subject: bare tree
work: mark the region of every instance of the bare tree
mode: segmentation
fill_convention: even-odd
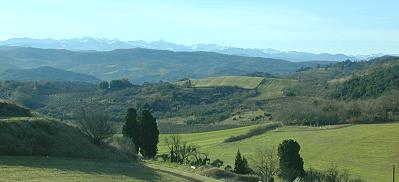
[[[182,142],[180,136],[175,134],[176,135],[172,135],[165,139],[165,143],[166,143],[170,152],[170,156],[171,162],[183,164],[183,163],[187,164],[190,163],[190,157],[195,157],[198,162],[199,156],[199,155],[203,155],[198,152],[198,148],[196,145],[188,144],[186,143],[188,142]]]
[[[251,159],[252,164],[251,166],[252,168],[255,172],[262,180],[263,181],[268,182],[272,182],[274,181],[274,177],[277,173],[278,169],[278,159],[277,154],[275,149],[258,148],[255,153],[255,154]]]
[[[103,140],[112,136],[115,132],[115,130],[109,116],[106,113],[91,109],[84,109],[76,115],[77,124],[81,131],[86,135],[92,139],[94,143],[99,144],[101,144]]]

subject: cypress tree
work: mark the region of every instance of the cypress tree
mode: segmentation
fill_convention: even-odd
[[[124,137],[127,137],[131,139],[134,145],[135,149],[135,153],[137,154],[140,146],[139,135],[140,135],[138,127],[137,117],[137,113],[136,109],[132,108],[129,108],[127,112],[127,114],[125,118],[125,123],[122,128],[122,132]]]
[[[144,157],[148,158],[152,158],[157,154],[158,148],[157,150],[157,145],[159,141],[159,132],[156,120],[151,114],[149,110],[145,109],[143,109],[141,114],[139,118],[140,133],[141,133],[139,137],[140,152]]]
[[[239,150],[238,150],[236,155],[235,162],[234,172],[238,174],[248,174],[252,171],[251,170],[248,165],[247,159],[245,157],[241,156],[241,154]]]
[[[285,180],[289,181],[293,181],[294,180],[298,177],[304,177],[305,173],[303,166],[304,162],[299,153],[300,149],[300,146],[296,141],[292,140],[284,140],[279,146],[278,150],[278,154],[280,159],[279,164],[280,162],[280,177]]]

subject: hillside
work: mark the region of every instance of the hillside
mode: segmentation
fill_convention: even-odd
[[[295,71],[300,68],[309,66],[312,67],[324,63],[308,62],[295,63],[278,59],[254,57],[235,56],[209,52],[178,52],[137,48],[133,49],[123,49],[103,52],[89,51],[73,51],[54,49],[45,49],[14,47],[0,47],[0,65],[6,64],[22,68],[33,68],[43,66],[48,66],[80,73],[88,74],[104,80],[128,78],[135,83],[167,81],[174,81],[184,78],[192,78],[196,79],[213,76],[224,76],[228,75],[232,76],[255,72],[265,72],[273,74],[281,74]]]
[[[339,98],[352,99],[366,97],[374,97],[379,96],[385,92],[394,89],[399,89],[399,58],[396,64],[379,67],[375,69],[369,70],[363,74],[354,76],[338,85],[336,90],[334,94],[335,97]]]
[[[27,117],[32,116],[31,112],[27,109],[17,105],[11,102],[3,100],[0,99],[0,118],[17,117]]]
[[[100,82],[100,80],[92,76],[80,73],[70,72],[72,71],[67,71],[46,66],[42,67],[41,67],[30,69],[11,69],[1,72],[0,73],[0,80],[10,80],[29,81],[27,80],[35,81],[39,80],[52,81],[70,81],[83,82],[96,83]]]
[[[236,142],[228,143],[222,143],[226,138],[244,133],[257,126],[251,126],[226,130],[189,134],[181,134],[182,140],[199,145],[201,150],[209,153],[211,159],[219,158],[227,164],[234,165],[234,158],[238,148],[245,157],[249,158],[251,164],[251,158],[258,147],[274,148],[276,149],[279,143],[285,139],[295,139],[301,144],[301,154],[305,163],[305,168],[312,168],[321,170],[326,169],[333,163],[337,164],[340,169],[348,169],[353,177],[360,177],[368,181],[379,182],[385,182],[391,180],[391,172],[392,164],[399,163],[399,156],[396,151],[399,148],[397,131],[399,128],[398,122],[393,124],[341,125],[329,127],[312,127],[288,126],[254,137]],[[165,152],[165,145],[161,138],[160,153]],[[170,135],[161,135],[162,139]]]
[[[35,117],[18,117],[14,118],[0,119],[0,155],[40,156],[63,157],[68,157],[96,159],[121,159],[128,160],[127,156],[121,153],[117,152],[110,148],[98,146],[94,144],[76,128],[55,120]]]

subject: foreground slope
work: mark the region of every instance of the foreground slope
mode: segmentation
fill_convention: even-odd
[[[112,181],[131,181],[135,182],[148,181],[158,182],[159,181],[169,181],[190,182],[188,181],[200,182],[204,181],[211,182],[216,180],[202,176],[174,169],[169,169],[161,166],[151,165],[148,166],[140,163],[126,162],[105,161],[81,159],[60,158],[30,157],[4,157],[0,157],[0,181],[21,181],[48,182],[57,181],[61,182],[78,181],[86,182],[91,181],[105,182]]]
[[[251,158],[258,147],[277,148],[279,143],[285,139],[295,139],[301,144],[301,154],[305,163],[305,168],[312,168],[320,170],[325,170],[333,163],[338,165],[342,169],[348,169],[353,177],[360,177],[368,181],[379,182],[385,182],[391,180],[391,174],[392,164],[399,164],[399,141],[399,135],[397,132],[399,129],[399,123],[393,123],[391,124],[348,125],[322,128],[312,127],[284,127],[277,130],[237,142],[227,143],[223,143],[224,139],[233,135],[238,135],[246,132],[254,126],[225,130],[202,133],[186,134],[182,134],[182,139],[201,146],[201,150],[206,151],[210,154],[211,159],[221,158],[227,164],[234,165],[234,158],[238,148],[244,156]],[[165,151],[164,144],[161,144],[160,150]],[[167,135],[162,135],[162,137],[167,137]],[[161,143],[164,140],[160,139]]]
[[[55,120],[38,117],[15,117],[13,118],[6,118],[0,119],[0,155],[37,156],[64,157],[89,158],[92,159],[107,159],[128,160],[129,157],[109,147],[101,147],[93,144],[89,138],[84,135],[76,128]]]

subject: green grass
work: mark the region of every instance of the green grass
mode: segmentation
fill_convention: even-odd
[[[229,143],[223,143],[224,139],[230,136],[243,133],[256,126],[252,126],[226,130],[202,133],[189,134],[181,135],[183,140],[197,144],[201,147],[201,150],[209,153],[212,160],[218,158],[223,160],[227,164],[233,165],[235,155],[238,148],[244,156],[251,158],[255,149],[259,147],[276,148],[281,141],[285,139],[295,139],[301,144],[301,154],[305,163],[305,168],[314,168],[320,170],[325,170],[333,163],[337,164],[339,168],[349,170],[353,177],[360,177],[369,181],[378,182],[385,182],[391,180],[391,172],[392,164],[399,164],[399,123],[392,124],[346,125],[342,126],[322,128],[302,127],[284,127],[278,130],[237,142]],[[162,152],[166,149],[161,138],[160,150]],[[162,139],[168,135],[161,135]]]
[[[162,166],[151,164],[147,165],[138,163],[122,162],[102,161],[78,159],[56,158],[32,157],[4,157],[0,157],[0,181],[35,181],[39,182],[54,181],[62,182],[73,181],[95,181],[99,182],[118,181],[169,181],[213,181],[212,179],[176,169],[172,168],[167,168]]]
[[[195,80],[191,80],[191,83],[193,87],[198,87],[196,88],[205,87],[212,87],[231,86],[235,86],[246,89],[254,89],[258,87],[263,80],[265,78],[261,77],[257,77],[241,76],[221,76],[219,77],[212,77],[201,79]]]
[[[296,85],[298,82],[295,80],[286,79],[270,78],[265,78],[264,82],[262,84],[261,83],[257,89],[260,93],[260,95],[256,97],[257,100],[261,100],[275,98],[284,96],[283,95],[283,89],[286,87],[290,87]]]

